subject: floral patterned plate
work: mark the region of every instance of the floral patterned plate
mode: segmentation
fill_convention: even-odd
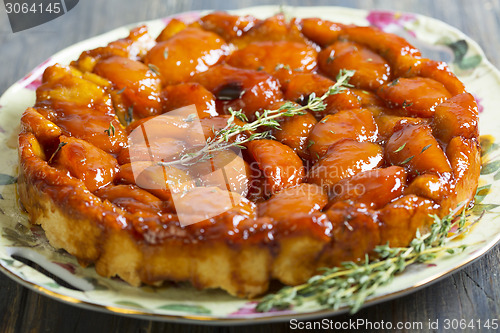
[[[305,304],[290,310],[259,313],[255,311],[256,302],[235,298],[219,290],[198,291],[188,285],[170,285],[159,288],[145,287],[133,288],[119,280],[107,279],[97,275],[93,267],[83,268],[67,253],[53,249],[48,243],[41,228],[30,225],[25,214],[21,212],[16,192],[17,154],[17,136],[19,120],[24,109],[34,103],[36,87],[40,84],[41,75],[46,67],[57,62],[66,64],[78,57],[82,51],[106,44],[110,41],[126,36],[131,27],[127,26],[76,44],[54,55],[5,92],[0,101],[0,217],[0,270],[14,280],[31,289],[64,302],[91,309],[157,320],[213,324],[239,324],[320,317],[345,312],[346,308],[333,311],[314,304]],[[483,150],[483,169],[475,207],[471,212],[471,220],[486,210],[483,217],[469,233],[457,242],[471,245],[461,254],[437,260],[431,264],[414,265],[380,290],[368,300],[367,304],[383,301],[409,293],[463,267],[493,247],[500,240],[500,224],[497,219],[500,193],[500,146],[493,141],[500,124],[500,115],[495,111],[500,102],[500,73],[484,58],[484,54],[476,43],[454,28],[434,19],[418,15],[387,12],[380,12],[331,7],[296,7],[285,9],[286,14],[292,17],[319,17],[339,22],[363,25],[372,24],[388,32],[399,34],[421,49],[426,57],[449,62],[451,67],[475,96],[480,106],[480,126]],[[236,10],[235,14],[251,14],[261,18],[266,18],[278,12],[279,8],[274,5]],[[170,18],[146,22],[152,34],[158,34]],[[175,16],[189,23],[201,16],[204,12],[190,12]],[[36,263],[43,268],[35,269],[24,263],[26,259]]]

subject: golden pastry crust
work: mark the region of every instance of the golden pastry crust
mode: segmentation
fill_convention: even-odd
[[[19,138],[19,195],[32,223],[42,225],[51,244],[74,255],[83,266],[93,264],[100,275],[121,278],[132,285],[157,285],[167,281],[188,281],[198,288],[221,288],[239,297],[253,297],[265,293],[272,278],[291,285],[304,282],[322,267],[360,260],[377,245],[406,246],[419,228],[422,232],[433,222],[429,214],[444,215],[461,202],[472,202],[477,186],[480,168],[476,103],[460,81],[443,64],[421,57],[420,52],[401,38],[370,27],[348,26],[312,18],[287,22],[280,15],[264,20],[215,12],[190,25],[173,20],[154,43],[143,26],[132,31],[130,36],[101,48],[85,52],[70,66],[53,65],[45,71],[34,108],[28,108],[22,117]],[[150,154],[171,160],[195,138],[186,136],[186,126],[172,111],[193,104],[197,110],[205,140],[227,124],[229,108],[240,108],[250,119],[263,109],[275,110],[287,100],[303,104],[311,93],[323,95],[341,69],[356,69],[352,82],[356,86],[326,99],[326,110],[280,120],[282,127],[273,140],[253,140],[241,157],[217,153],[236,173],[227,173],[231,189],[217,186],[218,177],[204,173],[208,166],[202,163],[187,171],[169,171],[165,178],[182,184],[184,191],[176,203],[174,190],[151,186],[158,178],[158,169],[149,169],[140,179],[133,174]],[[191,205],[193,213],[203,217],[205,211],[224,206],[203,194],[209,191],[239,199],[237,204],[219,214],[199,218],[200,222],[188,225],[181,223],[180,210]],[[130,140],[134,130],[148,123],[149,134],[159,140],[157,151],[151,145],[131,151]],[[206,187],[193,186],[195,170]],[[155,119],[165,116],[169,125],[155,125]],[[196,48],[189,48],[189,40],[204,39]],[[273,52],[273,44],[280,50],[293,49],[296,53]]]

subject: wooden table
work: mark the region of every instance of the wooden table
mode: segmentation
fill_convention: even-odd
[[[149,0],[145,1],[123,0],[83,0],[67,14],[39,27],[13,34],[10,29],[4,9],[0,4],[0,47],[1,59],[0,92],[4,91],[25,74],[52,54],[74,43],[123,25],[139,21],[159,18],[184,11],[204,9],[229,9],[274,3],[266,0],[242,0],[232,2],[225,0]],[[401,298],[366,308],[353,316],[342,315],[329,318],[336,321],[362,318],[372,322],[389,321],[393,323],[418,321],[423,322],[448,319],[485,319],[500,318],[500,245],[466,268],[422,290]],[[284,332],[290,329],[288,323],[238,327],[215,327],[174,324],[135,319],[85,310],[55,301],[28,290],[0,273],[0,332],[121,332],[235,332]],[[500,2],[495,0],[458,0],[328,0],[287,0],[286,5],[333,5],[369,9],[387,9],[420,13],[442,20],[462,30],[481,45],[490,61],[500,67]]]

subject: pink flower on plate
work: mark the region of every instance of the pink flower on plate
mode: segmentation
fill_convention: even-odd
[[[41,81],[41,76],[38,77],[34,79],[29,83],[25,86],[25,88],[31,90],[35,90],[40,86],[42,82]]]
[[[482,104],[482,98],[481,98],[478,96],[474,94],[473,93],[474,98],[475,98],[478,109],[478,113],[482,113],[484,110],[484,106]]]
[[[47,59],[30,72],[24,77],[20,80],[17,82],[21,85],[25,87],[30,90],[36,90],[37,87],[41,85],[41,80],[43,73],[43,71],[47,68],[50,63],[52,59],[50,57]]]
[[[379,11],[375,10],[370,12],[366,18],[372,26],[378,27],[380,29],[384,31],[393,33],[397,31],[405,28],[405,24],[415,21],[418,18],[413,14],[388,11]],[[411,35],[415,37],[415,33],[411,31],[408,31]]]
[[[56,264],[61,267],[65,269],[71,273],[71,274],[75,274],[76,268],[73,264],[69,263],[65,263],[57,262],[53,261],[54,264]]]
[[[260,316],[258,317],[267,316],[271,316],[277,313],[282,314],[291,314],[295,313],[294,311],[290,310],[272,310],[268,312],[264,313],[258,312],[256,310],[257,303],[259,302],[253,301],[246,303],[236,311],[229,314],[230,317],[253,317]]]

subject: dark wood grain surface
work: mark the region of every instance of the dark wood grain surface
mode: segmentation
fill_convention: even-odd
[[[159,18],[184,11],[204,9],[229,9],[268,4],[275,4],[279,1],[249,0],[230,1],[226,0],[147,0],[143,1],[127,0],[82,0],[74,9],[62,17],[36,28],[13,34],[10,29],[4,8],[0,4],[0,93],[52,54],[77,42],[123,25],[139,21]],[[375,322],[424,322],[448,319],[500,319],[500,247],[497,246],[482,258],[459,272],[415,293],[362,310],[354,316],[342,315],[329,318],[335,321],[363,319]],[[239,327],[215,327],[166,323],[135,319],[85,310],[61,303],[28,290],[0,273],[0,332],[121,332],[284,332],[290,330],[289,323],[268,324]],[[386,9],[419,13],[439,19],[461,30],[478,42],[484,50],[489,60],[496,66],[500,67],[500,0],[348,0],[342,1],[286,0],[286,5],[332,5],[368,9]],[[466,329],[472,333],[478,330]]]

